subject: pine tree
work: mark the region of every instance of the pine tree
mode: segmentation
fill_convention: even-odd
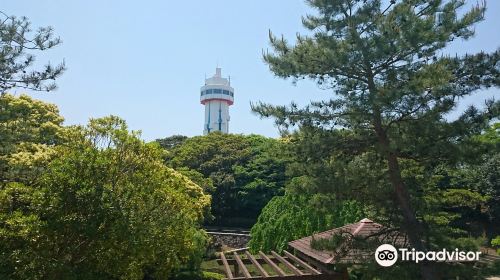
[[[253,109],[263,117],[274,117],[278,125],[286,127],[295,125],[319,127],[323,129],[350,129],[358,135],[360,144],[379,153],[385,160],[396,203],[403,218],[402,229],[406,232],[413,247],[417,250],[426,251],[428,245],[424,241],[424,221],[417,216],[408,187],[402,177],[400,163],[403,158],[429,163],[455,160],[462,152],[458,143],[484,128],[490,120],[499,116],[499,102],[488,101],[485,110],[469,107],[458,120],[450,121],[445,118],[446,114],[453,110],[460,99],[483,88],[499,85],[500,51],[452,57],[443,55],[442,50],[453,40],[470,38],[474,34],[473,25],[484,18],[485,3],[478,4],[464,12],[467,2],[460,0],[439,1],[407,0],[308,0],[308,4],[317,10],[317,15],[308,15],[302,19],[304,26],[313,34],[309,36],[297,35],[297,42],[292,46],[283,38],[278,38],[270,32],[270,42],[274,52],[264,52],[264,59],[274,74],[280,77],[298,79],[311,78],[323,87],[331,88],[335,96],[329,100],[314,102],[302,109],[294,103],[288,106],[273,106],[261,103],[253,104]],[[421,267],[422,277],[426,279],[436,279],[436,271],[432,265],[423,263]]]
[[[51,27],[42,27],[33,33],[31,24],[27,18],[23,17],[19,18],[8,15],[0,11],[0,94],[5,94],[9,89],[16,88],[21,88],[39,91],[49,91],[53,90],[57,87],[53,81],[61,75],[65,69],[64,63],[54,66],[49,63],[39,70],[31,69],[35,60],[35,56],[29,52],[45,51],[58,45],[62,42],[58,37],[54,37],[53,30]]]

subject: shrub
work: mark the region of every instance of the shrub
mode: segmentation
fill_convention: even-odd
[[[495,247],[498,247],[497,251],[498,252],[496,253],[500,255],[500,235],[498,236],[491,241],[491,245]]]
[[[315,197],[308,195],[299,195],[287,194],[284,196],[274,197],[266,206],[259,217],[257,222],[251,230],[251,239],[248,245],[253,252],[276,250],[280,252],[287,247],[287,242],[310,235],[315,232],[322,231],[341,226],[350,223],[358,221],[365,216],[362,205],[355,201],[349,201],[337,202],[330,198],[322,198],[330,201],[324,204],[328,205],[327,208],[319,207],[313,203]]]

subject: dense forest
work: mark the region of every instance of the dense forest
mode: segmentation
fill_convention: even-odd
[[[269,201],[272,197],[284,194],[284,187],[287,177],[285,170],[287,164],[290,160],[284,149],[286,144],[282,138],[278,140],[257,135],[251,135],[247,136],[230,134],[212,133],[207,135],[189,138],[181,136],[171,136],[157,141],[167,152],[164,163],[185,175],[202,187],[206,193],[212,195],[211,216],[207,217],[205,223],[211,225],[249,228],[254,224],[261,210]]]
[[[124,120],[116,116],[91,119],[84,125],[65,125],[57,107],[23,94],[13,95],[8,92],[16,88],[46,92],[56,89],[54,82],[66,69],[64,64],[33,70],[34,57],[30,52],[51,49],[61,43],[47,27],[32,33],[28,19],[4,16],[0,29],[0,279],[222,279],[223,275],[202,271],[202,262],[211,256],[207,252],[210,239],[203,227],[214,226],[251,228],[250,249],[255,252],[283,251],[289,241],[367,218],[406,234],[412,246],[420,250],[500,248],[500,102],[488,99],[483,108],[470,107],[457,113],[459,101],[484,89],[500,86],[500,51],[449,57],[440,52],[453,40],[472,38],[475,24],[483,19],[485,6],[479,4],[467,10],[464,1],[389,1],[309,0],[317,14],[303,17],[303,24],[310,32],[291,43],[270,33],[272,51],[264,52],[264,60],[277,77],[294,80],[312,79],[332,95],[306,106],[253,103],[252,110],[260,117],[274,119],[282,134],[276,139],[263,136],[213,133],[192,137],[175,135],[149,142],[142,140],[139,132],[131,131]],[[478,266],[456,265],[452,263],[400,263],[382,270],[375,262],[349,266],[352,279],[481,279],[488,275],[500,274],[500,264]],[[451,111],[459,114],[455,119],[450,117]]]

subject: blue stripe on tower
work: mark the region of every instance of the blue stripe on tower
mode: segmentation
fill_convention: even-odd
[[[219,117],[218,121],[219,131],[222,131],[222,124],[221,109],[221,104],[223,103],[219,103]]]
[[[211,112],[210,108],[211,108],[210,106],[211,102],[208,102],[208,117],[206,126],[207,130],[207,133],[210,133],[210,118]]]

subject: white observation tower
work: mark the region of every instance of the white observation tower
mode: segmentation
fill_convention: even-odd
[[[229,123],[230,118],[229,113],[229,106],[233,104],[234,100],[234,90],[230,85],[230,79],[222,78],[221,73],[221,68],[216,68],[216,74],[212,77],[205,80],[205,85],[201,87],[200,101],[205,107],[204,135],[205,135],[211,132],[219,131],[223,133],[228,133]]]

